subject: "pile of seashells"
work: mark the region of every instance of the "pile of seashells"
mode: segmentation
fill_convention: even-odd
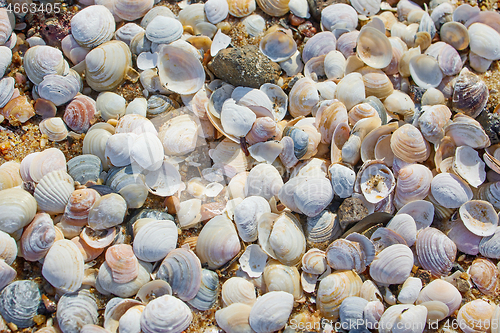
[[[499,108],[488,110],[489,90],[477,73],[487,72],[500,58],[500,13],[444,0],[433,0],[424,8],[409,0],[390,4],[376,0],[351,0],[351,4],[337,3],[326,6],[312,38],[301,35],[305,25],[314,26],[307,0],[209,0],[205,3],[178,3],[179,14],[153,0],[81,1],[59,50],[37,35],[24,40],[14,33],[25,17],[0,8],[0,112],[4,132],[27,122],[38,122],[42,138],[54,142],[83,137],[82,154],[68,160],[59,148],[48,148],[0,165],[0,330],[31,328],[42,333],[257,332],[331,331],[338,323],[345,332],[422,332],[428,327],[452,323],[463,332],[499,332],[500,308],[498,304],[500,244],[500,147],[476,119],[481,113],[500,113]],[[235,43],[228,34],[233,17],[240,18],[247,34],[260,40],[260,52],[284,71],[279,81],[256,87],[234,86],[215,77],[206,64]],[[144,95],[128,101],[117,92],[124,82],[140,83]],[[42,277],[18,279],[23,266],[38,267]],[[164,208],[149,209],[148,196],[165,198]],[[13,52],[22,57],[23,71],[14,73]],[[278,25],[266,26],[268,16],[283,17]],[[31,91],[22,92],[23,77],[33,85]],[[25,53],[20,46],[30,44]]]

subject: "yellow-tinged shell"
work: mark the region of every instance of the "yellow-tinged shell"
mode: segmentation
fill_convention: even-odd
[[[341,271],[330,274],[320,281],[317,293],[317,303],[322,316],[335,321],[339,319],[339,309],[341,304],[344,299],[350,296],[358,296],[363,282],[362,281],[358,274],[353,271]]]
[[[377,111],[374,107],[367,103],[362,103],[354,106],[348,113],[349,122],[351,126],[353,126],[360,120],[366,118],[374,117],[378,117],[378,115]]]
[[[8,120],[11,125],[16,126],[20,124],[25,122],[35,115],[35,110],[31,104],[28,100],[26,96],[19,96],[10,100],[1,111],[1,114]]]
[[[409,124],[405,124],[397,129],[391,136],[391,149],[396,157],[408,163],[423,162],[429,157],[430,151],[429,143],[425,140],[420,131],[414,126]]]
[[[363,67],[356,71],[363,75],[362,76],[365,88],[366,96],[375,96],[382,100],[392,94],[394,90],[393,85],[386,73],[381,70],[368,67]]]
[[[57,142],[66,139],[67,135],[68,135],[68,131],[64,122],[61,117],[54,117],[48,118],[43,120],[39,125],[40,132],[48,137],[49,140]]]
[[[255,11],[256,7],[256,3],[255,0],[229,0],[228,2],[229,8],[229,12],[232,16],[237,17],[243,17],[248,15]]]
[[[277,17],[285,15],[289,10],[289,1],[291,0],[257,0],[257,3],[260,8],[268,15]]]
[[[34,197],[28,192],[19,188],[11,188],[0,191],[0,230],[9,233],[13,233],[29,224],[34,217],[37,211],[37,203]]]
[[[477,299],[467,303],[461,307],[457,315],[457,319],[459,326],[464,333],[489,332],[492,324],[491,319],[496,308],[496,306],[485,301],[481,299]]]
[[[21,166],[19,162],[10,161],[5,163],[0,166],[0,190],[2,190],[14,187],[21,185],[23,181],[20,174],[20,168]]]
[[[315,81],[305,77],[298,80],[293,86],[289,94],[289,112],[293,117],[306,116],[314,110],[316,109],[319,102],[319,95],[315,85]]]
[[[263,277],[268,291],[284,291],[289,293],[293,295],[295,300],[297,301],[303,297],[302,289],[300,283],[300,274],[295,266],[287,266],[282,264],[275,260],[270,260],[266,266],[264,270]]]
[[[483,294],[488,295],[493,295],[497,292],[498,285],[499,279],[498,281],[499,273],[497,267],[490,260],[481,258],[476,258],[473,262],[468,271],[472,281]]]

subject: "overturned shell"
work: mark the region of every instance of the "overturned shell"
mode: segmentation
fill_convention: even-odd
[[[453,171],[455,172],[465,180],[472,186],[476,188],[482,184],[486,179],[485,165],[478,155],[477,151],[467,146],[460,146],[455,151],[455,156],[453,162]]]
[[[193,299],[199,291],[202,279],[202,271],[200,261],[193,251],[183,248],[179,248],[171,251],[162,262],[157,274],[157,278],[161,279],[169,283],[172,288],[173,293],[182,300],[187,301]]]
[[[390,63],[392,59],[392,46],[388,38],[381,32],[375,28],[369,27],[364,27],[358,35],[356,51],[358,56],[364,63],[373,68],[377,68],[379,69],[387,67]]]
[[[480,200],[472,200],[463,204],[459,210],[461,219],[468,230],[479,236],[490,236],[494,234],[498,224],[498,217],[493,206],[489,202]]]
[[[402,284],[409,276],[413,266],[413,254],[407,245],[400,244],[396,244],[388,247],[383,250],[378,254],[376,259],[372,263],[370,267],[370,275],[376,282],[384,284]]]
[[[192,312],[186,304],[174,296],[164,295],[147,304],[141,316],[140,324],[141,331],[145,333],[153,333],[159,330],[167,332],[167,331],[174,332],[181,332],[189,326],[193,318]]]
[[[281,30],[279,30],[266,34],[262,39],[259,45],[261,52],[274,62],[279,62],[284,61],[290,58],[297,50],[297,46],[294,40],[290,35],[285,32]]]
[[[293,308],[293,295],[289,293],[281,291],[271,291],[258,298],[253,306],[249,316],[249,321],[250,325],[255,332],[261,333],[277,331],[285,326]]]
[[[424,269],[431,271],[432,274],[439,276],[446,276],[451,269],[456,256],[457,248],[454,242],[438,229],[429,227],[420,231],[417,238],[416,247],[416,251],[419,262]]]
[[[358,174],[357,184],[359,184],[360,190],[368,202],[373,203],[377,203],[381,201],[389,195],[393,191],[396,184],[394,176],[391,170],[384,164],[379,161],[374,160],[365,163]]]
[[[68,291],[74,291],[81,287],[84,274],[84,262],[82,254],[76,245],[72,242],[68,240],[58,240],[50,249],[45,258],[42,269],[42,274],[47,281],[53,286],[60,289]]]
[[[54,228],[53,222],[49,215],[45,213],[38,213],[31,223],[24,229],[21,239],[21,252],[24,258],[29,261],[35,261],[44,257],[54,243],[56,236],[56,232]]]
[[[0,312],[2,316],[7,322],[15,324],[18,328],[24,328],[32,326],[34,324],[33,317],[37,314],[41,299],[40,292],[36,283],[28,280],[20,280],[12,283],[5,288],[0,295]]]

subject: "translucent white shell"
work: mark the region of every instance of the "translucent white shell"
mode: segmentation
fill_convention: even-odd
[[[156,220],[148,223],[139,229],[139,230],[134,236],[134,242],[133,244],[134,252],[139,259],[148,262],[153,262],[161,260],[167,256],[167,254],[175,248],[177,244],[178,232],[177,228],[174,222],[166,220]]]
[[[251,196],[244,199],[234,210],[234,220],[236,224],[240,238],[246,242],[251,242],[257,240],[257,225],[259,217],[264,213],[270,213],[271,209],[267,200],[259,196]]]
[[[0,220],[2,221],[0,224],[0,230],[9,233],[13,233],[18,230],[29,224],[35,215],[37,208],[37,203],[33,196],[30,193],[19,188],[11,188],[0,191]]]
[[[57,106],[59,106],[68,102],[74,98],[80,90],[82,83],[79,74],[72,70],[71,69],[69,74],[64,76],[53,74],[44,75],[42,82],[38,85],[37,92],[41,98],[51,101]]]
[[[158,135],[163,144],[165,155],[183,155],[193,151],[196,147],[197,137],[200,130],[198,125],[194,118],[188,115],[180,115],[169,120],[161,127]]]
[[[189,307],[183,302],[174,296],[164,295],[148,303],[141,316],[141,330],[145,333],[157,333],[159,330],[179,333],[185,330],[190,324],[193,318],[193,315]]]
[[[472,186],[476,188],[482,184],[486,179],[485,163],[480,159],[478,152],[470,147],[466,146],[461,146],[456,148],[455,152],[455,156],[453,160],[453,171],[455,172]]]
[[[369,27],[364,27],[358,35],[356,51],[358,56],[364,63],[373,68],[377,68],[379,69],[387,67],[391,63],[393,53],[391,44],[386,35],[375,28]]]
[[[220,22],[226,18],[229,12],[229,9],[227,1],[217,0],[210,0],[212,1],[207,1],[204,6],[205,13],[208,20],[210,22],[213,24],[216,24]]]
[[[84,47],[93,48],[112,39],[115,31],[115,21],[112,14],[109,9],[101,5],[96,5],[87,7],[78,12],[71,20],[71,32],[77,43]]]
[[[480,200],[471,200],[462,205],[459,210],[461,220],[467,229],[476,235],[485,237],[493,235],[495,233],[498,223],[498,216],[493,206],[489,202]]]
[[[250,313],[249,320],[250,325],[255,332],[259,333],[263,333],[276,331],[284,327],[290,315],[293,308],[293,295],[289,293],[281,291],[271,291],[259,297],[253,306]]]
[[[82,254],[76,245],[69,240],[58,240],[50,249],[45,258],[42,269],[42,274],[49,283],[56,288],[66,291],[75,291],[79,289],[82,283],[84,274],[84,262]]]
[[[431,225],[433,221],[434,215],[434,206],[429,201],[421,200],[417,200],[410,202],[405,205],[399,210],[397,214],[407,214],[412,216],[417,226],[417,230],[425,228]]]
[[[142,17],[152,8],[154,4],[154,0],[117,0],[113,2],[113,14],[122,19],[128,21],[134,21]]]
[[[277,169],[273,166],[265,163],[262,163],[255,166],[250,172],[247,178],[245,186],[245,196],[260,196],[268,200],[277,195],[283,185],[283,181]]]
[[[408,279],[404,282],[401,290],[398,296],[398,301],[404,304],[414,304],[417,299],[422,288],[422,282],[420,278],[408,277]]]
[[[376,282],[384,284],[402,284],[409,276],[413,267],[413,254],[407,245],[400,244],[396,244],[388,247],[383,250],[378,254],[376,259],[371,263],[370,270],[370,275]]]

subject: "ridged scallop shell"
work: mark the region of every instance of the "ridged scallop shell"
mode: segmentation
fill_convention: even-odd
[[[343,300],[350,296],[358,296],[362,285],[362,279],[353,271],[341,271],[339,272],[335,272],[327,276],[321,280],[317,292],[317,303],[322,316],[329,319],[335,320],[339,319],[339,309]]]
[[[270,260],[266,266],[263,276],[264,282],[266,286],[268,292],[273,291],[284,291],[289,293],[293,295],[295,300],[297,301],[301,299],[303,295],[301,286],[300,281],[300,275],[296,267],[283,265],[275,260]]]
[[[458,312],[457,317],[457,321],[461,328],[464,333],[471,333],[481,331],[488,331],[491,326],[494,325],[491,321],[494,311],[495,313],[496,306],[485,301],[481,299],[477,299],[467,303],[462,306]]]
[[[141,260],[149,262],[153,262],[164,259],[171,251],[175,249],[177,243],[178,235],[177,227],[173,221],[163,220],[156,220],[148,223],[139,229],[138,233],[135,233],[133,246],[135,255]]]
[[[53,222],[49,214],[45,213],[38,213],[30,224],[24,229],[21,239],[21,252],[25,260],[32,261],[36,261],[44,257],[56,239],[56,233]]]
[[[1,290],[12,282],[15,278],[17,274],[17,272],[2,259],[0,259],[0,290]]]
[[[243,278],[239,277],[232,277],[225,282],[222,286],[221,293],[224,307],[230,306],[232,304],[237,303],[241,303],[249,305],[253,305],[256,300],[255,286],[250,282]]]
[[[97,91],[107,91],[112,90],[121,84],[122,84],[125,79],[128,70],[131,65],[131,53],[128,47],[124,42],[115,40],[104,43],[93,49],[89,52],[85,58],[86,69],[85,74],[87,84],[93,89]]]
[[[68,291],[76,291],[82,284],[84,273],[84,262],[83,257],[78,248],[74,243],[69,240],[59,240],[52,246],[45,257],[42,269],[42,274],[49,283],[56,288]]]
[[[192,53],[182,48],[171,45],[166,45],[159,50],[158,71],[161,83],[168,89],[175,92],[183,95],[196,93],[203,86],[205,75],[202,64],[200,62]]]
[[[346,4],[340,3],[342,4],[334,4],[330,5],[323,9],[321,17],[321,24],[324,29],[332,31],[337,27],[339,27],[351,30],[356,28],[358,21],[357,13],[354,8]]]
[[[423,327],[425,327],[427,315],[427,308],[421,305],[403,304],[397,304],[391,306],[384,312],[379,321],[380,329],[379,328],[380,333],[389,333],[396,329],[395,327],[405,327],[406,332],[416,333],[421,332]]]
[[[410,163],[426,161],[430,153],[430,148],[428,142],[423,137],[420,131],[415,127],[409,124],[405,124],[397,129],[391,136],[391,148],[395,156],[404,161]]]
[[[34,196],[37,202],[39,210],[49,213],[63,213],[70,197],[72,192],[74,191],[74,180],[64,170],[56,170],[44,176],[40,181],[35,190]]]
[[[56,48],[44,45],[38,45],[28,49],[24,57],[24,65],[28,78],[35,84],[40,84],[45,76],[51,74],[64,75],[68,73],[69,68],[67,63],[64,59],[62,52]]]
[[[16,187],[22,184],[23,180],[21,176],[20,171],[21,164],[13,161],[3,163],[0,167],[0,190],[8,189],[9,188]]]
[[[470,71],[465,67],[460,73],[454,85],[452,101],[452,107],[454,111],[465,114],[473,118],[477,117],[481,113],[487,102],[489,97],[489,91],[484,82],[480,77]]]
[[[260,333],[277,331],[285,326],[293,308],[293,296],[289,293],[281,291],[271,291],[258,298],[251,310],[249,317],[249,321],[250,325],[254,331]]]
[[[31,222],[36,213],[37,207],[36,201],[30,193],[19,188],[11,188],[0,191],[0,230],[9,233],[13,233],[27,225]]]
[[[2,290],[0,297],[0,312],[2,316],[7,322],[15,324],[17,327],[22,328],[30,327],[34,324],[33,317],[37,314],[41,299],[40,292],[38,286],[35,282],[27,280],[20,280],[12,283]]]
[[[141,316],[141,331],[145,333],[154,333],[159,331],[182,332],[189,326],[193,318],[193,314],[187,305],[176,297],[168,295],[164,295],[148,303],[145,308]]]
[[[64,122],[74,131],[78,133],[83,133],[87,131],[93,123],[96,112],[96,102],[92,98],[85,95],[77,95],[67,106],[64,113],[63,118]]]
[[[419,232],[416,243],[416,251],[419,263],[424,269],[428,270],[433,274],[439,276],[446,276],[451,269],[456,256],[457,250],[455,243],[439,230],[435,228],[428,227]]]
[[[84,8],[71,18],[71,32],[77,43],[84,47],[92,49],[112,39],[115,31],[115,21],[112,14],[109,9],[101,5],[95,5]]]
[[[171,285],[173,293],[175,294],[181,299],[185,301],[192,300],[197,294],[200,288],[202,277],[202,271],[200,261],[193,251],[183,248],[179,248],[171,251],[162,262],[157,274],[157,278],[167,281]]]
[[[413,267],[413,254],[407,245],[400,244],[396,244],[388,247],[383,250],[378,254],[376,259],[370,264],[370,275],[374,281],[384,284],[402,284],[409,276]]]
[[[398,173],[398,179],[396,185],[394,203],[398,209],[410,202],[424,199],[428,195],[433,177],[432,172],[426,166],[419,164],[412,164],[400,169]]]
[[[472,191],[466,182],[454,174],[448,173],[440,173],[434,177],[431,183],[431,193],[435,200],[442,206],[446,208],[457,208],[466,202],[472,199]]]
[[[316,108],[319,101],[319,95],[315,85],[314,81],[310,79],[305,77],[298,80],[293,86],[289,94],[289,110],[290,114],[294,117],[302,116],[306,116],[310,113]]]
[[[283,213],[279,215],[271,213],[266,213],[260,216],[258,228],[259,243],[264,251],[273,258],[277,259],[282,263],[286,265],[294,265],[300,261],[305,252],[306,244],[304,235],[298,222],[294,216],[288,213]]]
[[[143,285],[151,280],[149,267],[143,263],[139,262],[139,267],[138,276],[133,280],[127,283],[116,283],[113,279],[112,272],[110,268],[105,261],[100,267],[96,282],[97,287],[99,292],[106,294],[106,293],[110,293],[115,295],[119,297],[130,297],[136,294]]]
[[[57,311],[57,318],[58,324],[63,333],[71,333],[80,332],[82,327],[88,324],[97,324],[98,320],[98,307],[94,297],[87,289],[82,289],[77,292],[67,293],[62,296],[58,302]]]
[[[487,259],[477,258],[473,262],[468,271],[472,281],[483,294],[488,295],[492,295],[496,293],[498,286],[499,281],[498,278],[499,273],[497,268],[491,261]]]
[[[106,250],[105,258],[108,265],[112,273],[113,279],[116,283],[126,283],[131,281],[137,278],[139,269],[139,264],[137,259],[133,251],[131,246],[127,244],[117,244],[110,247]]]
[[[474,234],[485,237],[490,236],[494,234],[498,224],[498,217],[493,205],[486,201],[478,200],[472,200],[463,204],[459,209],[460,217],[465,227]]]
[[[366,267],[366,262],[364,253],[362,249],[358,243],[343,239],[337,239],[329,245],[326,251],[326,258],[329,266],[336,270],[353,270],[358,273],[362,273]]]
[[[40,122],[39,127],[41,133],[47,136],[49,140],[57,142],[66,139],[67,135],[68,135],[68,131],[64,122],[60,117],[53,117],[51,118],[47,118]]]
[[[219,279],[217,273],[203,268],[202,273],[202,278],[200,288],[196,296],[188,302],[190,305],[201,311],[205,311],[211,308],[215,303],[217,299],[219,292]]]
[[[246,304],[240,303],[234,303],[229,306],[222,309],[216,311],[215,316],[218,326],[222,328],[225,332],[230,333],[253,333],[254,331],[250,326],[249,322],[249,318],[252,307]]]
[[[205,224],[199,235],[196,246],[196,252],[203,264],[207,263],[209,268],[212,269],[218,268],[224,265],[238,254],[241,248],[236,230],[231,221],[227,217],[221,216],[216,216]]]

